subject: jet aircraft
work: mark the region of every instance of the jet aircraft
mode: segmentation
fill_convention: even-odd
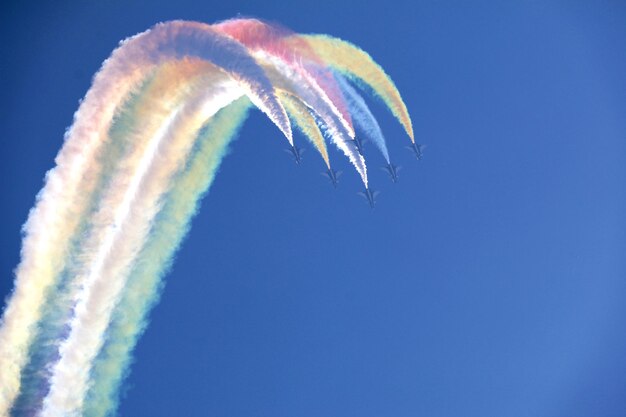
[[[412,151],[415,155],[418,161],[422,159],[423,151],[426,145],[414,143],[411,143],[413,144],[406,147],[406,148]]]
[[[364,156],[363,148],[363,144],[367,141],[359,138],[361,137],[357,136],[354,139],[354,143],[356,147],[358,152],[363,156]]]
[[[284,150],[291,154],[297,164],[300,164],[302,160],[301,154],[304,153],[305,149],[299,148],[298,146],[294,145],[290,148]]]
[[[365,191],[357,193],[367,199],[368,202],[371,208],[373,209],[375,205],[376,201],[376,197],[378,196],[379,192],[377,191],[373,191],[366,187]]]
[[[338,179],[341,175],[343,171],[336,171],[331,168],[326,171],[328,172],[323,172],[322,175],[325,175],[330,181],[336,189],[339,181]]]
[[[387,171],[391,178],[392,182],[397,183],[398,181],[398,177],[397,172],[402,168],[399,166],[397,166],[391,163],[381,168]]]

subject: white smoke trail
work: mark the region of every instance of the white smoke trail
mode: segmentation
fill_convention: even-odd
[[[292,33],[284,28],[280,28],[258,19],[248,18],[237,18],[223,21],[213,25],[215,29],[232,37],[242,43],[256,56],[261,56],[274,61],[280,61],[283,65],[288,67],[311,88],[313,93],[329,106],[350,137],[354,139],[354,131],[351,121],[351,116],[347,110],[340,91],[332,75],[329,70],[319,65],[323,62],[313,57],[314,53],[306,41],[302,41],[297,47],[293,47],[294,39],[290,36]],[[331,99],[330,94],[335,93]]]
[[[296,97],[314,112],[322,123],[327,134],[331,140],[349,159],[359,174],[366,188],[368,183],[366,166],[364,158],[358,151],[353,140],[354,134],[347,131],[342,124],[337,122],[339,116],[334,109],[329,107],[316,93],[314,88],[309,84],[307,79],[302,77],[299,73],[280,60],[268,54],[258,52],[254,55],[267,64],[262,66],[277,89],[286,91]]]
[[[297,97],[285,91],[278,90],[281,101],[285,107],[292,121],[316,148],[324,160],[328,169],[331,169],[329,157],[325,139],[316,122],[315,117],[311,114],[311,110]]]
[[[241,19],[228,23],[233,39],[208,24],[178,21],[161,24],[124,42],[102,66],[77,113],[60,152],[24,228],[22,259],[16,271],[15,289],[0,324],[0,417],[12,411],[29,413],[39,410],[41,416],[105,415],[116,407],[116,391],[126,372],[133,347],[146,324],[146,314],[158,297],[161,279],[189,225],[200,198],[210,184],[228,143],[246,114],[250,101],[266,114],[293,144],[291,128],[282,100],[290,107],[290,115],[318,148],[330,170],[324,134],[346,154],[368,188],[365,160],[355,147],[351,111],[389,160],[382,132],[362,99],[342,78],[347,88],[339,88],[326,63],[349,76],[372,85],[413,137],[409,118],[394,86],[378,66],[358,48],[335,39],[315,37],[290,38],[288,34],[259,21]],[[341,56],[343,50],[357,56],[356,62]],[[16,405],[21,376],[25,387]],[[353,68],[352,62],[361,63],[363,68]],[[320,47],[323,62],[315,55]],[[168,66],[176,67],[170,72],[162,70]],[[222,108],[223,112],[206,122]]]
[[[46,184],[37,197],[37,203],[30,213],[23,230],[25,235],[21,252],[22,259],[16,270],[15,289],[6,307],[0,329],[0,415],[6,415],[20,387],[20,372],[27,358],[28,347],[33,335],[34,327],[40,316],[40,309],[48,290],[64,266],[68,244],[77,227],[88,204],[91,192],[99,178],[101,167],[95,156],[103,143],[115,111],[123,100],[143,78],[143,74],[123,71],[124,62],[108,59],[104,64],[74,117],[75,122],[65,135],[65,143],[55,160],[57,167],[46,173]]]
[[[190,56],[197,56],[220,66],[239,81],[256,105],[270,117],[291,141],[291,128],[286,114],[263,72],[241,44],[220,34],[204,24],[185,22],[169,22],[155,27],[124,42],[103,65],[75,116],[74,124],[66,136],[65,144],[56,159],[57,167],[47,174],[45,187],[39,195],[37,203],[24,227],[25,235],[22,248],[22,259],[16,271],[15,289],[5,311],[0,329],[0,414],[6,415],[20,389],[20,373],[27,359],[27,351],[47,293],[64,267],[69,242],[81,220],[102,169],[95,156],[103,143],[116,110],[123,101],[156,65],[168,60]]]
[[[93,241],[99,243],[94,254],[86,254],[93,260],[84,277],[83,291],[79,293],[69,336],[60,349],[61,358],[54,368],[50,391],[44,402],[42,416],[79,414],[87,387],[88,375],[93,360],[103,343],[103,338],[113,307],[118,299],[133,261],[145,242],[152,220],[159,210],[159,200],[166,190],[172,176],[180,167],[191,148],[193,136],[189,137],[189,132],[197,131],[204,121],[218,110],[242,95],[243,91],[232,82],[214,80],[212,88],[198,100],[188,100],[180,115],[167,117],[162,131],[149,140],[149,145],[138,161],[133,162],[136,166],[131,182],[122,187],[117,187],[112,194],[101,203],[103,211],[114,210],[113,218],[115,227],[104,228]],[[164,148],[154,160],[161,143]],[[163,119],[163,114],[152,117]]]
[[[92,383],[83,412],[86,417],[103,417],[111,414],[117,406],[119,386],[126,374],[130,363],[132,350],[147,324],[147,313],[158,298],[162,285],[162,278],[169,267],[175,252],[190,226],[190,218],[198,211],[199,200],[207,190],[215,175],[228,143],[234,135],[246,116],[250,103],[247,99],[242,98],[220,111],[202,131],[196,141],[197,149],[186,165],[186,169],[174,179],[174,184],[164,200],[164,205],[156,220],[146,245],[138,257],[121,299],[115,310],[111,324],[107,331],[108,336],[107,341],[95,363],[92,372]]]

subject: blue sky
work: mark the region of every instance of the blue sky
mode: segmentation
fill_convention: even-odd
[[[334,165],[345,171],[337,191],[319,174],[325,165],[310,148],[299,167],[282,150],[286,144],[279,131],[259,112],[253,113],[225,161],[167,280],[162,301],[153,312],[150,328],[140,343],[120,415],[125,416],[481,416],[609,417],[626,415],[626,311],[623,301],[626,290],[626,77],[626,7],[618,1],[425,2],[297,1],[290,2],[112,1],[101,2],[4,3],[0,10],[0,88],[1,158],[0,295],[8,294],[19,257],[20,229],[62,142],[64,131],[99,66],[120,40],[161,21],[179,18],[211,22],[241,14],[275,20],[299,32],[328,33],[353,42],[369,52],[396,81],[412,116],[418,141],[429,145],[419,164],[404,147],[409,140],[380,104],[370,101],[387,139],[392,161],[404,167],[395,185],[376,167],[384,162],[371,143],[366,145],[372,187],[382,192],[373,212],[356,194],[360,182],[338,151],[331,152]]]

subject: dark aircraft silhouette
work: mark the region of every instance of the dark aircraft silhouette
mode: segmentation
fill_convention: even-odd
[[[343,171],[336,171],[331,168],[326,171],[328,172],[323,172],[322,175],[325,175],[330,181],[335,188],[337,187],[338,183],[338,179],[341,175]]]
[[[354,139],[354,143],[356,147],[358,152],[363,156],[364,156],[363,149],[363,145],[366,141],[359,138],[359,136],[356,136]]]
[[[398,181],[398,177],[397,173],[401,168],[400,166],[392,165],[394,164],[390,163],[386,166],[384,166],[381,168],[388,172],[391,178],[392,182],[397,183]]]
[[[426,145],[414,143],[411,144],[413,145],[407,146],[407,149],[411,150],[415,155],[418,161],[422,159],[423,151]]]
[[[300,164],[302,159],[301,155],[305,152],[305,149],[299,148],[298,146],[294,145],[290,148],[284,150],[289,153],[293,156],[293,157],[296,163],[296,164]]]
[[[376,202],[376,198],[379,193],[378,191],[373,191],[368,188],[366,188],[364,192],[359,192],[357,193],[367,199],[369,204],[372,209],[374,208]]]

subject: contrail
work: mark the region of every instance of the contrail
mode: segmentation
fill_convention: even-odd
[[[122,42],[100,69],[74,117],[60,151],[24,227],[21,261],[15,272],[15,288],[4,311],[0,327],[0,415],[105,416],[116,411],[119,389],[129,369],[133,348],[147,324],[147,313],[158,300],[164,277],[217,170],[230,141],[234,138],[252,105],[265,113],[293,146],[291,120],[318,150],[329,170],[331,166],[325,139],[330,139],[348,158],[368,188],[366,161],[354,145],[353,119],[379,138],[381,150],[388,159],[382,133],[363,100],[343,78],[334,79],[333,70],[369,86],[385,102],[413,139],[412,129],[406,108],[390,78],[366,53],[348,43],[319,35],[303,36],[256,19],[234,19],[213,25],[181,21],[165,22]]]

